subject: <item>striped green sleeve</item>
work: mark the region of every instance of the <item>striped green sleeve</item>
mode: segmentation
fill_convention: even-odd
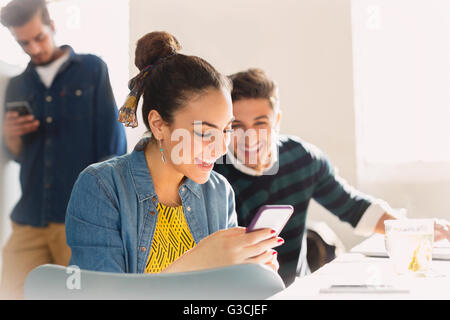
[[[316,169],[316,182],[312,196],[315,201],[331,212],[341,220],[350,223],[354,228],[364,213],[371,204],[372,198],[357,190],[341,177],[337,175],[331,164],[325,155],[320,150],[316,149],[311,152]]]

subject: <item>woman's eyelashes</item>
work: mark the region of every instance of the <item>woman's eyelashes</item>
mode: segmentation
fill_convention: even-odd
[[[194,134],[199,137],[206,138],[208,138],[214,136],[214,135],[211,129],[204,132],[200,132],[194,131]],[[223,131],[224,134],[229,134],[233,132],[233,130],[232,128],[228,128]]]
[[[243,129],[243,125],[241,123],[237,122],[235,123],[233,123],[232,126],[233,129]]]

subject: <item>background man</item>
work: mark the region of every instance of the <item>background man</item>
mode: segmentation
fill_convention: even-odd
[[[23,294],[23,284],[28,273],[36,266],[47,263],[67,265],[70,257],[70,250],[66,243],[64,225],[66,208],[73,185],[79,173],[88,165],[126,152],[126,139],[123,127],[117,120],[118,114],[109,79],[107,66],[100,58],[93,55],[77,55],[69,45],[57,46],[54,40],[55,26],[50,17],[44,0],[13,0],[1,10],[0,18],[3,25],[7,27],[31,60],[24,72],[10,80],[6,94],[6,103],[26,101],[31,107],[32,114],[21,116],[15,112],[5,112],[3,127],[3,147],[5,152],[21,165],[20,180],[23,195],[11,214],[13,232],[3,250],[3,258],[1,291],[6,298],[21,298]]]

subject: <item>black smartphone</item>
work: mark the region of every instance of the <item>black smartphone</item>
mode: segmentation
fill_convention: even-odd
[[[19,116],[31,115],[32,113],[31,107],[27,101],[16,101],[12,102],[7,102],[6,105],[6,111],[9,112],[16,112],[20,115]]]

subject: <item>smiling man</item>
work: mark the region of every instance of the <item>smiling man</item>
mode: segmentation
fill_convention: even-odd
[[[239,225],[248,226],[259,208],[264,205],[285,204],[294,206],[294,213],[280,235],[286,243],[278,249],[279,273],[287,286],[293,282],[296,276],[302,276],[308,273],[306,258],[306,220],[309,203],[312,198],[340,219],[354,227],[356,233],[368,236],[374,232],[384,232],[384,220],[401,217],[401,212],[394,210],[385,202],[357,191],[338,175],[325,155],[317,147],[296,137],[279,134],[281,116],[277,86],[261,69],[250,69],[230,76],[233,82],[232,94],[234,119],[233,126],[234,131],[228,153],[221,161],[216,163],[214,169],[226,177],[235,191],[237,216]]]
[[[23,73],[11,79],[6,92],[6,103],[29,104],[32,114],[23,115],[7,110],[3,121],[2,144],[4,151],[21,166],[20,179],[22,194],[11,215],[13,233],[2,251],[2,274],[0,294],[3,298],[22,299],[24,281],[28,273],[38,265],[49,263],[67,265],[70,257],[70,250],[66,243],[65,230],[65,212],[73,185],[79,173],[88,165],[126,152],[126,141],[123,126],[117,122],[118,114],[111,88],[106,64],[97,56],[76,54],[70,46],[57,46],[54,40],[55,26],[50,17],[44,0],[13,0],[1,10],[0,18],[3,25],[8,28],[31,61]]]
[[[306,257],[306,220],[309,202],[315,200],[342,221],[349,223],[359,235],[368,236],[374,233],[384,233],[384,220],[403,218],[404,214],[399,210],[394,210],[384,201],[362,193],[351,186],[339,176],[323,152],[315,146],[297,137],[279,134],[281,115],[277,85],[260,69],[250,69],[230,76],[233,83],[232,95],[234,120],[233,125],[234,132],[227,155],[215,164],[214,170],[225,176],[232,186],[235,192],[238,221],[239,226],[248,226],[260,207],[264,205],[285,204],[294,206],[294,213],[280,235],[285,240],[285,244],[278,248],[279,273],[287,286],[293,282],[296,276],[303,276],[309,273]],[[435,219],[435,240],[450,239],[450,223],[445,220]]]

